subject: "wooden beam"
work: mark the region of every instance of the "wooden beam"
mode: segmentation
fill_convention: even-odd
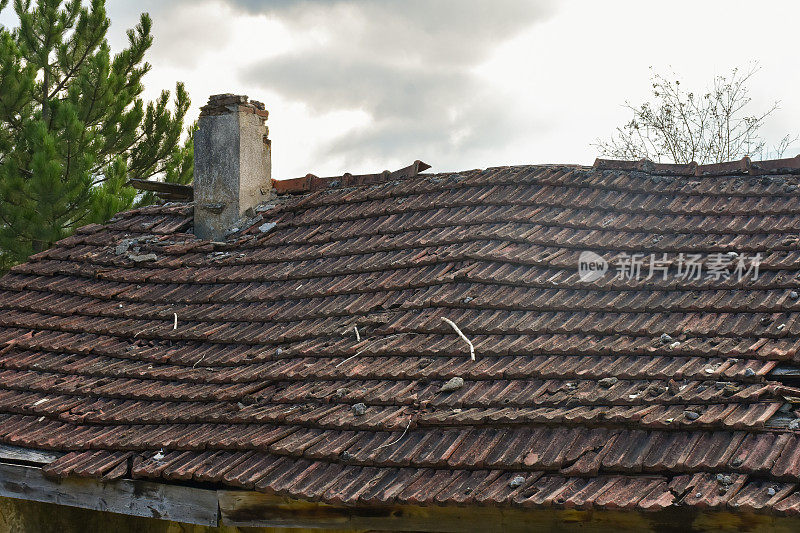
[[[135,480],[124,480],[104,482],[94,479],[78,478],[52,479],[46,478],[38,467],[0,463],[0,496],[83,508],[201,525],[218,526],[218,507],[216,491],[176,485],[171,485]]]
[[[155,192],[160,196],[166,199],[192,200],[194,192],[193,186],[171,183],[161,182],[153,180],[147,180],[132,178],[126,183],[138,190],[151,191]]]
[[[0,496],[107,512],[207,526],[307,528],[314,529],[453,532],[563,532],[600,533],[610,531],[660,531],[669,530],[692,531],[800,531],[800,518],[726,510],[702,510],[694,508],[672,508],[654,512],[557,508],[526,509],[513,507],[479,506],[426,506],[385,503],[377,505],[335,505],[301,500],[250,491],[232,490],[213,490],[128,479],[110,482],[84,478],[48,479],[39,467],[0,462]]]
[[[49,464],[65,454],[61,452],[51,452],[8,445],[0,444],[0,460],[4,460],[13,463],[20,463]]]
[[[528,532],[539,533],[578,530],[582,532],[601,533],[616,529],[626,531],[652,531],[652,522],[638,513],[617,511],[599,512],[571,510],[536,509],[526,510],[485,506],[460,507],[456,506],[378,505],[337,506],[290,499],[255,492],[218,490],[222,525],[242,527],[317,528],[344,530],[414,531],[425,532]]]
[[[530,509],[484,506],[461,507],[457,506],[371,505],[342,506],[304,501],[249,491],[231,491],[219,490],[218,494],[222,525],[244,527],[323,528],[333,529],[360,530],[450,532],[559,532],[604,533],[610,531],[626,531],[649,532],[670,530],[691,531],[800,531],[800,518],[722,510],[702,511],[690,508],[670,509],[654,512],[640,512],[629,510],[603,510],[554,508]]]

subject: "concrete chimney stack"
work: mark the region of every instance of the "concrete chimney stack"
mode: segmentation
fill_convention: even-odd
[[[244,95],[223,94],[210,96],[207,106],[202,107],[197,130],[194,134],[194,232],[200,239],[221,240],[245,215],[245,211],[267,200],[271,193],[271,155],[266,122],[268,114],[262,103],[248,100]]]

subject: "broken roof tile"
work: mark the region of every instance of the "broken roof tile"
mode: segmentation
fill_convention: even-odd
[[[592,167],[545,164],[427,175],[421,162],[394,173],[276,181],[277,198],[258,213],[254,223],[224,243],[203,242],[187,232],[193,222],[191,204],[146,207],[117,215],[109,224],[84,227],[0,278],[0,442],[68,452],[46,468],[51,475],[141,478],[212,483],[334,503],[400,503],[659,510],[678,505],[799,514],[800,451],[796,445],[800,333],[797,264],[800,259],[800,166],[796,159],[694,166],[600,160]],[[628,253],[664,258],[667,275],[625,279],[613,270],[591,282],[581,281],[577,263],[585,250],[611,261]],[[760,256],[758,277],[676,279],[679,261],[697,253],[703,269],[718,261]],[[450,319],[476,349],[473,362],[467,342],[441,318]],[[441,390],[453,378],[464,386]],[[153,259],[136,262],[127,252]]]

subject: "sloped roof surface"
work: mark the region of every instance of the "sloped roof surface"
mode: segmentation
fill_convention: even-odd
[[[356,187],[324,185],[301,195],[284,195],[260,211],[260,220],[222,244],[199,241],[191,233],[192,206],[175,204],[126,212],[105,226],[89,226],[0,279],[0,442],[70,452],[46,468],[55,476],[132,477],[216,483],[327,502],[544,505],[655,510],[675,505],[747,509],[792,514],[800,512],[800,449],[791,399],[800,395],[771,374],[798,365],[800,221],[797,161],[694,168],[602,161],[594,167],[522,166],[420,176]],[[586,249],[609,259],[621,253],[667,254],[674,270],[678,253],[740,257],[762,254],[758,278],[679,280],[675,271],[648,279],[618,279],[612,271],[591,283],[579,280],[578,257]],[[441,317],[450,318],[474,345],[476,358],[471,361],[468,346]],[[463,379],[462,387],[444,393],[441,386],[456,376]]]

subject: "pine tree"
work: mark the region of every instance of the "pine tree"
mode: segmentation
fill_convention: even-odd
[[[85,6],[80,0],[40,0],[33,6],[31,0],[13,1],[20,25],[12,30],[0,26],[0,271],[70,234],[75,228],[93,222],[105,222],[119,211],[152,200],[152,196],[139,196],[126,182],[131,178],[148,179],[157,176],[179,183],[191,182],[192,154],[191,139],[180,145],[184,117],[191,102],[181,82],[176,85],[171,111],[169,90],[146,106],[142,99],[142,79],[151,66],[143,59],[152,42],[150,16],[142,14],[138,26],[127,31],[128,47],[112,56],[106,38],[110,23],[103,0],[93,0]],[[8,0],[0,0],[0,10],[6,7]]]

